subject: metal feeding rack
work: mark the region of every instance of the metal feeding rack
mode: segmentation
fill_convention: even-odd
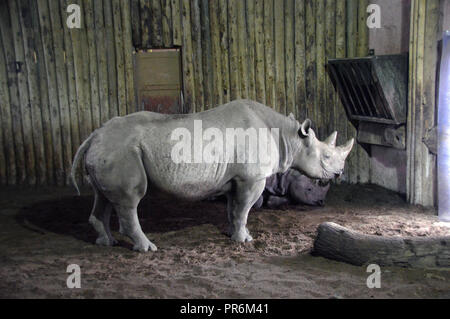
[[[328,59],[327,71],[333,84],[339,95],[348,117],[358,130],[357,140],[361,143],[383,145],[403,149],[405,148],[405,128],[407,108],[407,101],[408,65],[407,54],[395,55],[371,56],[362,58]]]

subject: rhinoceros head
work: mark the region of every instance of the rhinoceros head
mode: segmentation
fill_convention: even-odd
[[[323,181],[325,180],[313,179],[309,178],[304,175],[299,175],[291,185],[289,190],[291,198],[296,202],[299,203],[316,206],[323,206],[324,204],[327,193],[330,187],[330,180]]]
[[[341,146],[336,146],[336,142],[337,132],[332,133],[324,142],[320,141],[316,138],[315,134],[311,127],[311,121],[307,118],[301,125],[298,133],[301,145],[299,151],[295,154],[292,165],[292,168],[299,170],[309,177],[319,179],[329,179],[342,174],[344,167],[346,158],[350,152],[354,142],[354,138],[350,139],[347,143]]]

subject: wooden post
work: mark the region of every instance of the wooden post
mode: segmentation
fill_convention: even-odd
[[[36,183],[35,160],[35,156],[33,146],[33,141],[30,106],[27,81],[27,68],[24,62],[25,60],[23,42],[23,33],[20,26],[18,16],[19,18],[19,8],[17,8],[17,2],[11,0],[8,2],[9,6],[11,19],[11,30],[13,38],[15,57],[15,61],[19,61],[23,63],[20,72],[17,72],[17,83],[19,98],[19,105],[21,117],[24,142],[25,156],[25,166],[28,183],[33,185]]]
[[[173,43],[172,29],[172,25],[171,21],[172,17],[171,6],[170,0],[161,0],[162,18],[162,41],[163,47],[168,48],[172,47]],[[125,19],[123,22],[126,23]]]
[[[247,40],[247,44],[245,41],[243,45],[248,45],[247,57],[246,62],[248,66],[248,93],[247,97],[252,100],[256,100],[255,77],[255,67],[256,63],[255,56],[255,36],[256,38],[255,29],[255,0],[246,0],[246,15],[247,17],[246,22],[247,34],[246,33]]]
[[[182,25],[183,31],[182,35],[183,41],[183,49],[182,53],[184,80],[184,102],[183,113],[190,113],[196,110],[195,105],[195,84],[194,80],[193,59],[193,52],[191,32],[190,5],[190,0],[182,0]]]
[[[142,48],[148,48],[152,47],[151,38],[151,19],[150,4],[150,0],[140,0],[140,16],[141,30]],[[110,5],[110,3],[107,5],[105,2],[105,18],[109,15],[106,11]],[[105,25],[108,26],[108,24],[106,24],[106,19],[105,21]],[[104,0],[109,2],[111,0]]]
[[[27,71],[27,80],[29,96],[29,106],[31,118],[30,129],[32,135],[33,141],[35,160],[36,183],[41,185],[46,183],[46,175],[45,158],[42,134],[42,118],[40,108],[40,96],[38,80],[38,74],[36,48],[37,43],[35,42],[33,20],[31,16],[30,4],[23,1],[19,2],[20,16],[20,26],[23,36],[23,44],[25,63]]]
[[[316,119],[316,100],[315,96],[316,84],[316,66],[315,62],[316,58],[315,30],[315,14],[314,1],[310,0],[307,0],[305,5],[306,21],[305,29],[306,33],[306,45],[305,49],[306,53],[306,70],[305,74],[306,88],[306,99],[307,117],[313,121],[313,125],[317,126]]]
[[[285,79],[285,56],[284,37],[285,39],[284,18],[285,13],[284,10],[284,1],[274,1],[274,14],[275,42],[275,58],[276,64],[275,68],[276,84],[276,90],[275,109],[282,114],[286,114],[286,102]]]
[[[223,93],[222,66],[222,57],[220,45],[220,30],[218,15],[218,8],[217,1],[211,1],[209,4],[210,21],[211,37],[212,61],[213,79],[213,105],[219,105],[223,103],[223,98],[222,100]]]
[[[159,0],[151,0],[150,2],[151,14],[151,29],[152,47],[158,48],[162,47],[163,43],[162,38],[162,23],[161,4]]]
[[[240,82],[238,50],[238,39],[237,16],[237,0],[230,0],[228,8],[228,24],[229,38],[228,36],[229,44],[229,59],[230,68],[229,72],[230,82],[230,96],[231,100],[234,100],[240,98]]]
[[[204,96],[204,109],[206,110],[212,108],[214,104],[213,101],[213,77],[212,56],[211,52],[212,48],[211,37],[210,18],[209,7],[209,1],[205,0],[201,0],[200,4],[201,18],[201,30],[202,38],[201,42],[202,52],[202,60],[203,80],[204,78],[203,84],[204,88],[203,92]]]
[[[325,12],[326,16],[325,19],[326,23],[325,46],[325,63],[327,63],[328,59],[336,57],[336,0],[328,0],[326,3]],[[326,100],[325,104],[326,108],[326,111],[324,115],[326,127],[326,134],[327,136],[335,130],[337,129],[336,122],[337,113],[336,106],[337,108],[336,101],[335,90],[333,85],[329,77],[325,71],[326,83]]]
[[[248,98],[248,84],[249,80],[248,55],[248,51],[251,47],[248,41],[248,37],[246,19],[246,11],[245,0],[237,2],[237,37],[238,57],[239,83],[239,94],[241,98]]]
[[[306,69],[305,62],[306,57],[305,50],[306,52],[305,43],[305,0],[295,0],[295,16],[294,20],[295,26],[295,95],[296,112],[295,115],[298,120],[303,121],[307,117],[306,94],[306,86],[305,73]]]
[[[135,96],[134,85],[134,72],[133,55],[132,32],[131,27],[130,4],[126,1],[121,1],[122,24],[123,26],[123,41],[125,77],[126,95],[126,103],[127,105],[126,110],[127,114],[132,113],[137,111],[136,105],[137,103]],[[170,3],[166,0],[168,4],[170,10]],[[172,39],[170,34],[170,44]],[[165,15],[169,14],[166,11]]]
[[[264,0],[255,0],[255,57],[256,61],[255,72],[255,88],[256,100],[266,105],[265,82],[265,58],[264,54],[265,50],[265,43],[264,20]]]
[[[84,0],[84,13],[83,17],[85,18],[89,58],[89,72],[91,95],[91,102],[90,100],[92,118],[93,128],[94,129],[98,128],[101,124],[100,119],[100,102],[98,88],[98,68],[96,46],[97,48],[97,42],[95,36],[95,32],[93,6],[92,0]]]
[[[172,27],[173,45],[180,46],[182,45],[182,41],[181,18],[180,4],[180,0],[171,0],[172,25]]]
[[[140,1],[138,0],[131,0],[130,3],[130,9],[132,37],[132,41],[133,45],[136,49],[137,50],[142,47],[142,43],[141,22],[141,18]],[[99,4],[95,3],[95,7],[103,7],[102,1],[96,1],[94,2],[99,2]],[[98,25],[97,23],[96,26]]]
[[[219,10],[218,12],[220,28],[220,43],[222,55],[222,82],[223,96],[222,98],[224,104],[230,101],[230,63],[229,56],[228,23],[228,5],[227,1],[219,1]]]
[[[285,65],[286,75],[286,113],[288,116],[291,112],[296,116],[295,97],[295,59],[294,46],[295,42],[294,33],[294,15],[295,11],[294,4],[294,0],[287,0],[285,3],[285,58],[286,67]]]
[[[117,87],[116,58],[115,49],[114,32],[113,17],[111,0],[106,0],[104,3],[104,17],[106,33],[106,46],[107,58],[108,80],[109,109],[109,119],[119,114],[118,110]],[[150,36],[147,37],[147,31],[143,32],[143,45],[150,45]],[[142,9],[144,13],[148,9],[147,4]],[[144,23],[145,27],[150,27],[145,23]],[[137,107],[140,109],[140,106]]]
[[[2,10],[5,13],[0,13],[1,20],[0,23],[0,61],[2,61],[0,64],[0,104],[1,126],[3,134],[3,141],[2,146],[5,152],[4,158],[6,164],[7,176],[7,184],[11,185],[15,185],[17,176],[16,167],[16,158],[14,140],[15,134],[13,126],[13,122],[11,112],[11,102],[7,83],[8,75],[7,66],[9,62],[4,53],[4,49],[7,45],[3,39],[5,24],[7,20],[3,20],[3,15],[7,12],[3,5]]]
[[[273,42],[274,35],[273,31],[274,25],[274,5],[273,0],[264,0],[264,34],[265,38],[264,42],[265,62],[265,89],[266,105],[275,108],[275,85],[274,60],[275,62],[274,41]]]
[[[195,103],[196,107],[195,112],[200,112],[204,110],[204,104],[203,79],[202,56],[202,49],[201,26],[199,0],[193,0],[190,7],[191,11],[192,40],[193,54],[194,73],[195,95]]]
[[[326,133],[327,113],[329,112],[325,104],[326,102],[325,96],[326,92],[326,80],[325,65],[326,61],[325,54],[325,10],[324,1],[315,1],[316,9],[315,8],[316,24],[316,70],[317,74],[316,83],[316,107],[317,115],[316,117],[317,133],[320,139],[324,139]]]

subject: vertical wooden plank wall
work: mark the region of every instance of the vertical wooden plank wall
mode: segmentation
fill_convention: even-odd
[[[407,198],[410,203],[431,206],[436,204],[435,192],[436,182],[436,157],[430,153],[422,141],[425,132],[436,125],[435,118],[436,99],[435,94],[438,50],[437,45],[441,35],[439,16],[440,0],[413,0],[411,4],[410,44],[409,65],[409,86],[407,132]]]
[[[132,50],[180,46],[182,50],[184,112],[198,112],[238,98],[255,99],[285,114],[293,113],[300,121],[309,116],[313,121],[318,135],[321,139],[335,130],[339,131],[338,143],[357,134],[349,122],[328,78],[325,66],[329,58],[367,55],[366,1],[350,0],[135,0],[129,1],[111,0],[8,0],[0,3],[0,85],[0,119],[2,124],[0,158],[0,183],[66,184],[72,159],[77,147],[92,131],[111,117],[136,111],[140,108],[134,104]],[[368,182],[369,164],[367,154],[357,145],[347,164],[345,178],[352,183]],[[82,11],[82,29],[68,29],[65,24],[68,14],[65,7],[70,3],[80,4]],[[29,16],[20,14],[29,4],[32,9]],[[20,72],[16,72],[16,61],[22,62]]]
[[[96,128],[113,116],[135,111],[133,78],[131,8],[129,1],[107,0],[11,0],[0,2],[0,162],[0,184],[62,185],[67,184],[73,157],[80,143]],[[69,29],[65,23],[69,14],[66,10],[68,4],[78,4],[81,8],[81,29]]]

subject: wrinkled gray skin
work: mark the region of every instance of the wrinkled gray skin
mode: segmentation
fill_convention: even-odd
[[[283,173],[278,173],[267,178],[264,192],[253,206],[255,208],[261,208],[264,202],[268,208],[274,208],[288,204],[305,204],[315,206],[324,206],[326,195],[330,187],[330,182],[316,179],[312,179],[291,168]]]
[[[122,233],[130,237],[134,244],[133,249],[139,251],[156,250],[156,246],[150,242],[141,229],[137,214],[137,206],[146,193],[149,183],[164,191],[185,199],[198,200],[223,194],[227,196],[227,209],[230,228],[231,239],[238,242],[247,242],[253,240],[246,226],[248,212],[264,190],[266,178],[278,172],[285,172],[290,166],[313,178],[328,179],[343,172],[345,159],[353,146],[353,138],[344,146],[336,147],[330,143],[324,143],[317,140],[311,127],[311,120],[305,120],[301,125],[291,114],[288,118],[257,102],[246,100],[237,100],[204,112],[179,115],[166,115],[150,112],[139,112],[122,117],[113,118],[91,134],[82,144],[75,155],[71,177],[75,185],[74,174],[80,160],[84,157],[85,166],[95,193],[94,206],[89,220],[98,233],[97,244],[104,245],[112,245],[116,242],[110,233],[109,220],[112,208],[118,215]],[[171,135],[174,129],[183,127],[189,130],[193,139],[194,120],[202,120],[204,130],[211,127],[221,130],[225,136],[225,128],[279,128],[279,147],[271,155],[271,162],[265,166],[259,163],[236,163],[228,159],[221,163],[175,163],[171,157],[172,148],[178,141],[171,140]]]

